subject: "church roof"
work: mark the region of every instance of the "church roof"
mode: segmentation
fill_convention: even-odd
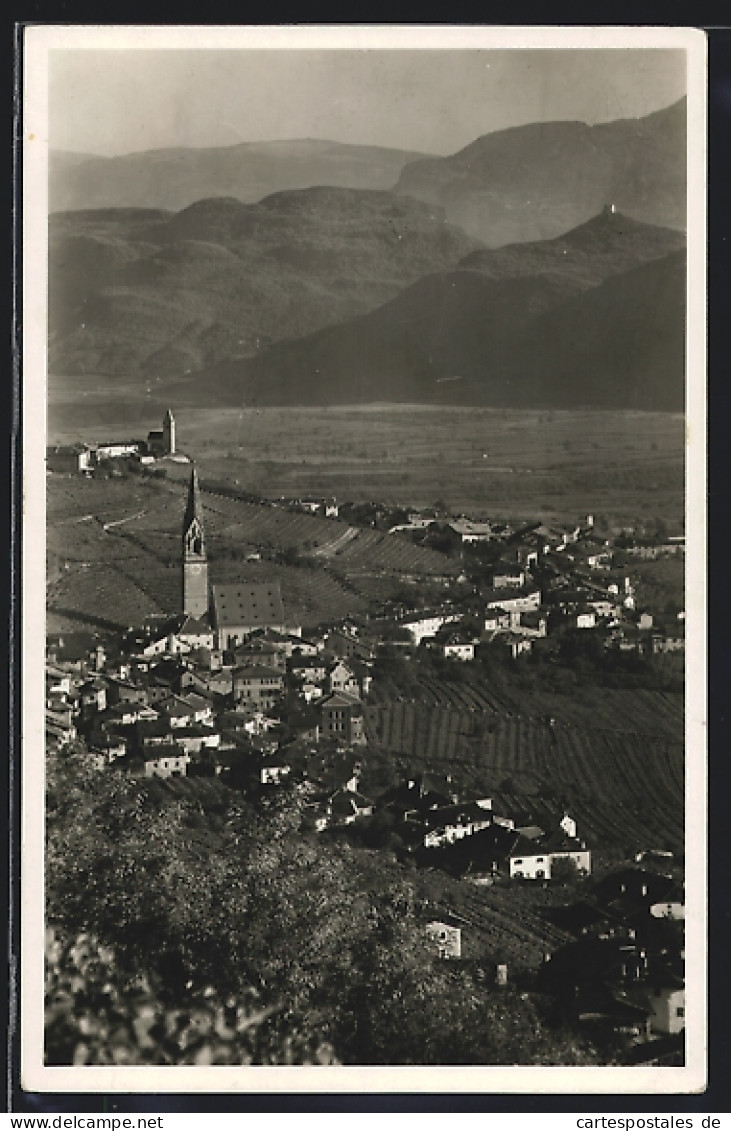
[[[246,582],[213,585],[213,600],[216,626],[220,628],[225,627],[241,627],[254,628],[280,625],[284,624],[284,612],[279,582],[256,583]]]

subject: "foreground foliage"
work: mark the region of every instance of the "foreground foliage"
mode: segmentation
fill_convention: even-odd
[[[375,865],[364,874],[356,848],[344,842],[326,843],[300,833],[303,793],[278,790],[255,810],[220,783],[165,783],[91,770],[76,755],[50,757],[48,777],[47,885],[49,934],[47,1002],[47,1057],[51,1063],[119,1063],[592,1064],[593,1053],[546,1027],[530,997],[494,987],[490,973],[478,964],[438,960],[424,929],[426,911],[403,874]]]

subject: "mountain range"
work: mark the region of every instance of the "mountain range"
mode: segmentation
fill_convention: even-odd
[[[593,405],[603,407],[682,411],[684,400],[685,255],[682,236],[670,229],[651,228],[616,213],[606,212],[555,241],[471,253],[453,270],[433,274],[416,282],[376,311],[297,340],[277,343],[258,357],[218,364],[208,378],[228,400],[253,404],[318,404],[386,401],[504,405],[512,407]]]
[[[392,190],[444,207],[447,219],[492,248],[513,242],[551,238],[593,217],[606,203],[613,203],[621,212],[654,225],[686,228],[685,178],[686,100],[682,99],[671,106],[640,118],[614,121],[591,126],[579,121],[534,123],[488,133],[450,156],[430,156],[409,151],[312,139],[238,144],[230,147],[162,149],[111,157],[55,151],[50,154],[49,189],[51,212],[137,206],[177,212],[202,199],[223,195],[250,204],[283,190],[323,186]]]
[[[639,119],[621,120],[590,126],[580,122],[535,123],[487,134],[450,157],[421,159],[404,165],[395,190],[443,206],[449,220],[492,248],[516,241],[548,239],[591,219],[606,204],[614,204],[622,213],[651,224],[684,229],[686,225],[685,161],[686,143],[686,99]]]
[[[51,214],[49,241],[49,372],[56,374],[93,374],[102,382],[119,377],[171,387],[194,403],[327,404],[378,400],[494,404],[582,404],[682,410],[684,392],[685,100],[645,118],[591,126],[573,122],[538,123],[485,135],[451,157],[436,158],[400,151],[316,141],[263,143],[212,150],[165,150],[106,159],[75,152],[51,155],[51,200],[63,208]]]
[[[52,151],[49,163],[50,211],[60,211],[134,207],[179,211],[200,200],[215,196],[231,196],[245,203],[255,203],[274,192],[324,185],[355,188],[392,189],[404,165],[425,155],[418,152],[313,139],[286,141],[245,143],[228,147],[160,149],[111,157]]]
[[[275,194],[252,206],[226,197],[200,201],[177,213],[127,209],[55,214],[50,220],[49,367],[55,373],[170,375],[199,370],[223,358],[252,355],[284,336],[298,336],[376,308],[423,275],[455,265],[480,244],[445,221],[441,208],[391,193],[337,188],[316,188]]]

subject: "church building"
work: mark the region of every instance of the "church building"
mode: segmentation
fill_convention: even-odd
[[[152,430],[148,433],[146,446],[149,455],[157,457],[176,454],[176,424],[172,413],[169,408],[165,414],[162,430]]]
[[[286,625],[279,581],[254,583],[246,581],[209,585],[208,564],[197,470],[193,467],[182,531],[182,612],[197,622],[205,622],[213,628],[218,649],[231,649],[244,642],[252,633],[262,629],[273,629],[281,633],[298,633],[302,630]]]

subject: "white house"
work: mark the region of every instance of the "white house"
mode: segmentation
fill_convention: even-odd
[[[427,935],[436,946],[439,956],[443,958],[461,958],[461,928],[452,922],[436,919],[429,922],[426,927]]]
[[[422,612],[408,615],[401,620],[400,625],[409,632],[415,645],[419,645],[424,639],[435,636],[440,628],[447,623],[453,623],[460,619],[459,613],[429,612]]]
[[[661,988],[658,992],[650,994],[649,1001],[651,1011],[650,1024],[653,1032],[665,1035],[680,1033],[685,1027],[685,990],[681,987]]]
[[[154,757],[145,760],[145,774],[149,777],[155,776],[165,779],[177,776],[185,777],[187,773],[187,768],[190,762],[190,756],[182,751],[175,753],[167,746],[164,751]]]
[[[456,659],[463,662],[468,662],[474,660],[475,654],[475,641],[446,640],[440,645],[442,657],[446,658]]]

